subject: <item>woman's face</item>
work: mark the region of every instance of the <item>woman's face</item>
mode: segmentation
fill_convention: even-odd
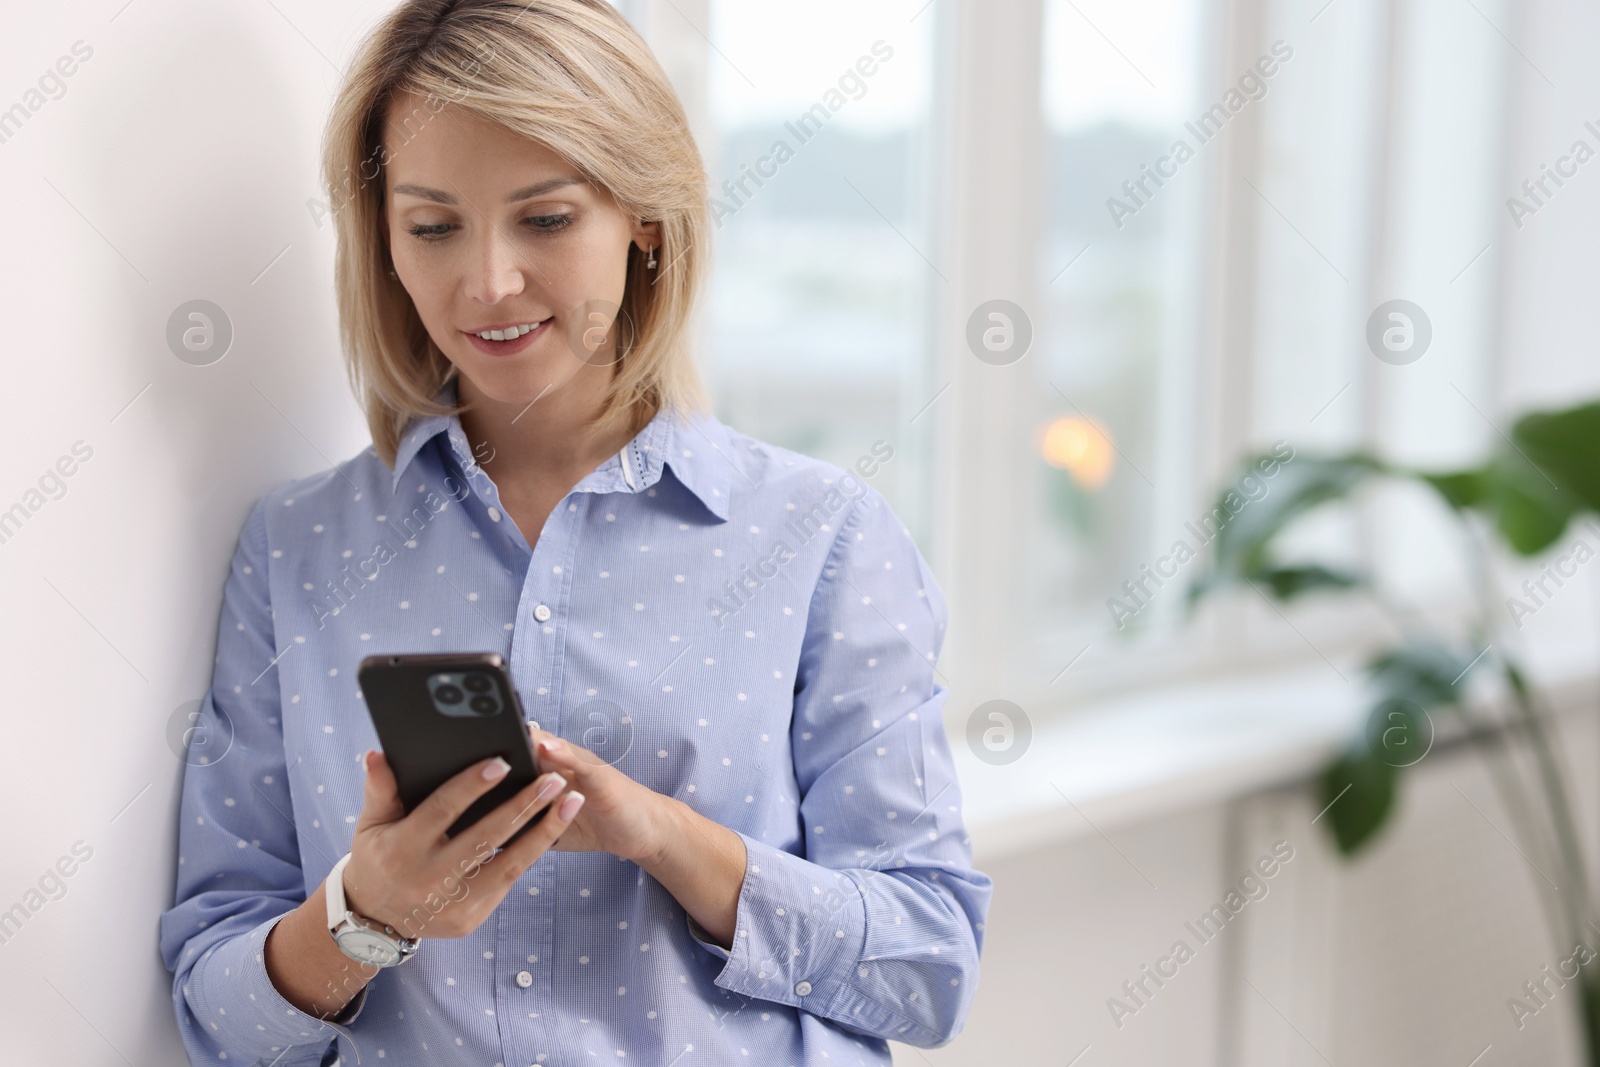
[[[613,373],[616,337],[612,325],[623,296],[629,244],[650,248],[656,241],[656,225],[629,218],[607,192],[587,183],[574,167],[547,147],[448,105],[435,115],[418,96],[403,96],[389,112],[384,143],[387,147],[385,225],[395,270],[436,344],[478,392],[496,402],[525,405],[573,380],[604,386]],[[479,333],[503,328],[505,340],[482,339]]]

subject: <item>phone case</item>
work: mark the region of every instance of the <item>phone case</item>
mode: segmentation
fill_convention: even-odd
[[[358,672],[359,685],[382,748],[395,776],[404,808],[408,814],[445,781],[474,763],[499,754],[512,765],[509,774],[465,810],[446,833],[453,838],[533,781],[539,773],[522,706],[498,653],[379,654],[362,659]],[[547,807],[538,809],[500,848],[511,844],[543,817]],[[488,697],[498,710],[489,712],[479,697]],[[453,686],[458,694],[443,691]]]

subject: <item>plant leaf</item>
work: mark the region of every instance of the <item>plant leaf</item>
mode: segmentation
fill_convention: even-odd
[[[1490,475],[1487,467],[1462,471],[1435,473],[1417,472],[1417,477],[1429,484],[1442,495],[1450,506],[1458,510],[1482,506],[1488,497]]]
[[[1428,641],[1391,649],[1366,665],[1366,672],[1378,684],[1379,694],[1400,701],[1410,701],[1424,709],[1444,704],[1460,704],[1468,667],[1482,661],[1463,659],[1444,645]]]
[[[1435,643],[1416,643],[1391,650],[1378,656],[1367,665],[1368,674],[1377,685],[1383,697],[1411,702],[1424,709],[1458,703],[1463,695],[1462,683],[1471,661],[1462,658],[1444,645]]]
[[[1289,522],[1324,503],[1346,497],[1366,478],[1385,469],[1379,461],[1362,453],[1333,457],[1302,456],[1283,462],[1272,480],[1259,476],[1259,464],[1276,459],[1265,455],[1245,464],[1239,477],[1220,493],[1209,517],[1201,521],[1218,527],[1214,540],[1215,568],[1223,578],[1237,581],[1248,575],[1263,574],[1271,568],[1268,552],[1269,543]],[[1267,488],[1265,494],[1254,499],[1239,491],[1246,477],[1252,475]]]
[[[1372,840],[1389,816],[1395,801],[1397,770],[1363,749],[1345,753],[1324,770],[1318,780],[1319,802],[1333,838],[1341,853],[1347,856],[1352,855]]]
[[[1524,460],[1539,472],[1534,475],[1547,490],[1551,480],[1564,493],[1590,510],[1600,510],[1600,465],[1595,464],[1595,457],[1600,455],[1600,401],[1556,411],[1528,413],[1513,424],[1510,436]]]
[[[1510,436],[1484,467],[1459,471],[1434,473],[1409,472],[1433,487],[1456,510],[1472,508],[1488,513],[1501,537],[1518,553],[1530,556],[1548,547],[1559,538],[1574,514],[1585,507],[1600,511],[1600,466],[1592,461],[1600,452],[1600,402],[1564,410],[1529,414],[1516,421]]]
[[[1257,574],[1248,576],[1253,581],[1265,582],[1279,600],[1288,601],[1304,593],[1319,589],[1343,589],[1360,585],[1363,579],[1355,573],[1333,569],[1317,564],[1275,566]]]
[[[1521,555],[1533,555],[1546,548],[1560,537],[1574,513],[1582,506],[1579,499],[1557,487],[1542,471],[1520,455],[1507,451],[1500,454],[1492,464],[1486,503],[1502,536]]]

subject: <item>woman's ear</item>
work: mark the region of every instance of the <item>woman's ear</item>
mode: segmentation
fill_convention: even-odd
[[[660,227],[660,220],[646,220],[640,219],[635,221],[633,232],[633,242],[641,251],[647,253],[653,249],[659,250],[661,244]]]

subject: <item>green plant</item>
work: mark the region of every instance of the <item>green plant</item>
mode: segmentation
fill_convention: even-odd
[[[1531,413],[1519,418],[1481,466],[1456,471],[1431,472],[1407,468],[1363,452],[1332,456],[1300,456],[1281,470],[1269,494],[1240,509],[1216,536],[1212,564],[1189,588],[1189,607],[1226,588],[1248,586],[1280,605],[1320,592],[1369,597],[1395,621],[1400,637],[1368,660],[1364,671],[1373,695],[1365,729],[1318,775],[1317,789],[1331,838],[1343,854],[1352,856],[1373,840],[1392,814],[1404,769],[1421,759],[1432,740],[1433,715],[1453,716],[1469,742],[1483,748],[1497,789],[1528,855],[1545,857],[1556,892],[1543,898],[1552,930],[1563,949],[1596,944],[1589,934],[1599,932],[1568,786],[1548,715],[1503,635],[1515,618],[1495,589],[1489,547],[1496,537],[1518,555],[1532,556],[1554,545],[1580,513],[1600,511],[1600,401],[1564,410]],[[1463,632],[1450,633],[1400,609],[1371,572],[1289,557],[1283,536],[1310,512],[1352,504],[1355,494],[1384,479],[1429,486],[1457,521],[1476,596]],[[1579,971],[1589,1063],[1600,1067],[1600,961],[1591,953]],[[1505,690],[1508,719],[1500,722],[1468,695],[1468,681],[1484,672],[1497,675]],[[1531,755],[1532,774],[1512,757],[1511,739],[1522,739]]]

